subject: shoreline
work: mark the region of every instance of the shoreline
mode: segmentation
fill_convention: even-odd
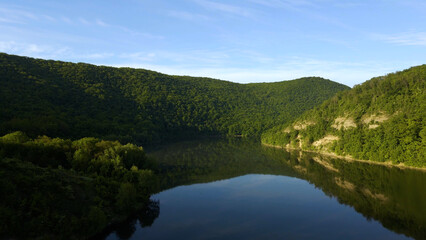
[[[263,145],[267,147],[280,148],[280,149],[293,150],[304,152],[308,152],[336,158],[343,159],[349,162],[353,162],[353,161],[370,164],[379,165],[389,167],[396,167],[402,169],[408,169],[421,171],[426,172],[426,167],[416,167],[404,165],[403,163],[398,164],[394,164],[390,162],[379,162],[368,160],[356,159],[352,157],[348,156],[343,156],[328,152],[320,151],[309,150],[305,150],[298,148],[287,147],[276,145],[269,144],[260,142],[262,146]]]

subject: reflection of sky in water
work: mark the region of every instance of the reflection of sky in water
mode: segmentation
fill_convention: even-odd
[[[296,178],[281,176],[251,174],[231,179],[209,183],[178,187],[156,194],[151,199],[160,199],[160,215],[151,227],[142,229],[138,224],[132,239],[404,239],[404,235],[398,235],[384,228],[377,221],[369,221],[350,207],[338,203],[336,199],[326,196],[323,192],[307,182]],[[107,239],[115,239],[113,234]]]

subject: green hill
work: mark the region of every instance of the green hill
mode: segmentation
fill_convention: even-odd
[[[285,147],[332,153],[342,156],[348,156],[359,159],[398,164],[402,163],[409,166],[426,167],[426,64],[403,71],[372,79],[347,91],[341,92],[314,109],[305,113],[292,123],[277,126],[262,135],[262,143]]]
[[[0,53],[0,136],[15,131],[23,131],[31,137],[42,135],[76,139],[89,136],[110,140],[143,144],[197,135],[235,135],[258,136],[263,131],[277,124],[282,124],[294,119],[305,111],[312,108],[342,90],[349,87],[322,78],[312,77],[295,80],[272,83],[240,84],[207,78],[167,75],[143,69],[119,68],[28,58]]]

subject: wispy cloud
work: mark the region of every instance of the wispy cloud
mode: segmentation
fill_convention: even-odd
[[[342,8],[352,8],[356,7],[365,6],[369,4],[368,2],[358,1],[339,1],[341,0],[334,2],[334,6]]]
[[[79,22],[85,25],[92,25],[92,22],[90,22],[84,18],[81,17],[77,20],[79,20]]]
[[[56,46],[50,46],[31,43],[20,43],[13,41],[0,41],[0,51],[8,53],[13,54],[28,56],[46,58],[59,58],[64,56],[70,54],[70,48],[61,46],[60,47]]]
[[[15,23],[23,24],[29,21],[38,20],[39,18],[38,16],[28,11],[27,11],[20,9],[16,9],[4,7],[0,7],[0,13],[1,17],[0,18],[0,22]]]
[[[138,31],[121,25],[108,23],[103,20],[99,18],[89,18],[81,16],[79,17],[69,17],[64,15],[60,16],[54,16],[41,13],[34,13],[27,10],[15,7],[4,7],[0,6],[0,23],[4,23],[9,26],[13,23],[14,24],[24,24],[35,21],[44,22],[54,23],[59,24],[67,24],[72,26],[97,27],[109,28],[117,30],[133,36],[137,36],[145,38],[161,40],[165,38],[159,35],[143,32]]]
[[[276,8],[295,8],[304,7],[319,8],[325,5],[328,7],[333,6],[341,8],[351,8],[355,7],[364,6],[366,3],[358,1],[344,0],[251,0],[249,1],[255,3],[269,7]]]
[[[160,51],[141,52],[120,54],[119,56],[122,61],[128,63],[146,63],[150,64],[161,63],[169,65],[178,66],[200,66],[221,66],[227,63],[227,60],[229,60],[229,56],[226,52],[222,51],[196,50],[188,50],[184,52],[179,52],[165,51],[160,50]]]
[[[72,24],[73,23],[71,19],[67,17],[63,16],[62,15],[61,20],[68,24]]]
[[[125,63],[137,63],[160,64],[190,68],[200,68],[204,67],[208,68],[232,66],[233,65],[238,65],[239,59],[244,59],[249,62],[249,64],[243,63],[244,67],[258,66],[264,64],[272,64],[277,60],[260,53],[252,50],[240,49],[219,49],[215,50],[193,49],[179,52],[177,51],[166,51],[162,50],[130,53],[120,54],[118,57]]]
[[[305,6],[314,7],[317,5],[312,2],[313,1],[301,0],[250,0],[251,2],[262,5],[267,7],[278,8],[289,8],[293,9],[297,7]]]
[[[103,60],[116,56],[110,52],[104,52],[80,53],[66,46],[56,46],[39,44],[31,43],[20,43],[13,41],[0,41],[0,52],[25,56],[47,59],[63,60],[68,61],[94,61]]]
[[[426,9],[426,2],[423,0],[403,0],[405,1],[401,1],[399,4],[407,6],[421,10],[422,10]]]
[[[246,17],[254,17],[253,11],[247,8],[237,6],[229,4],[221,3],[208,0],[194,0],[194,2],[208,10],[218,11],[221,12],[234,15]]]
[[[192,13],[183,11],[168,11],[167,14],[169,16],[185,20],[191,21],[206,20],[210,20],[210,18],[209,17],[205,15]]]
[[[372,34],[372,38],[380,40],[390,43],[398,45],[402,45],[421,46],[426,46],[426,32],[404,32],[406,33],[390,34]]]
[[[324,7],[321,1],[305,0],[249,0],[253,3],[276,9],[284,9],[288,11],[299,13],[305,17],[311,18],[329,24],[343,28],[351,28],[345,24],[341,21],[337,19],[327,15],[323,15]],[[334,3],[334,5],[337,6],[338,2]]]
[[[81,25],[88,27],[99,27],[115,29],[126,33],[135,36],[159,40],[164,39],[164,36],[149,33],[137,31],[121,25],[114,24],[108,23],[103,20],[98,18],[94,19],[89,19],[81,17],[75,18],[71,18],[64,16],[63,15],[60,19],[65,23],[67,24],[76,26]]]
[[[115,56],[115,54],[108,52],[105,52],[101,53],[94,53],[84,54],[76,56],[72,56],[75,58],[81,59],[96,60],[110,58]]]
[[[103,21],[99,19],[96,19],[95,23],[100,26],[104,27],[108,27],[110,25],[108,24]]]
[[[348,62],[334,61],[312,58],[296,57],[292,57],[280,59],[267,59],[266,62],[259,63],[257,67],[253,67],[237,66],[231,63],[233,61],[231,56],[224,57],[219,55],[217,59],[208,60],[217,64],[203,64],[199,62],[209,63],[200,56],[186,56],[174,53],[162,54],[144,53],[133,59],[121,55],[123,63],[112,65],[119,67],[131,67],[148,69],[174,75],[184,75],[208,77],[243,83],[258,82],[270,82],[288,80],[309,76],[317,76],[326,78],[351,86],[361,83],[373,77],[384,75],[401,69],[401,67],[409,67],[417,63],[398,63],[388,62],[384,63],[368,62]],[[168,64],[163,64],[157,60],[167,55],[179,58],[182,61],[178,61]],[[192,62],[196,64],[187,63],[188,60]]]
[[[4,16],[18,18],[23,18],[36,20],[39,19],[37,15],[33,14],[32,12],[19,9],[15,9],[3,7],[0,7],[0,13],[4,14]]]
[[[120,25],[116,25],[108,24],[107,26],[114,28],[120,29],[120,30],[125,32],[131,35],[136,36],[153,39],[160,40],[166,39],[165,38],[165,37],[161,35],[154,34],[145,32],[142,32],[125,27]]]
[[[19,20],[7,18],[0,17],[0,22],[7,23],[22,24],[25,22]]]
[[[43,18],[47,20],[52,22],[56,22],[56,19],[54,17],[44,14],[40,16],[44,17]]]
[[[119,55],[119,59],[120,58],[132,61],[141,62],[150,62],[154,60],[156,56],[156,54],[152,52],[137,52],[133,53],[124,53]]]

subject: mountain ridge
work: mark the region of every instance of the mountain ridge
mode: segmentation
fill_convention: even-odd
[[[278,122],[283,123],[293,119],[304,111],[311,108],[340,91],[349,87],[322,78],[314,77],[271,83],[242,84],[208,78],[166,75],[150,70],[99,66],[88,64],[36,59],[5,54],[0,54],[0,94],[0,104],[6,107],[0,111],[0,134],[6,134],[15,131],[23,131],[32,137],[39,135],[76,139],[89,136],[140,144],[154,143],[172,139],[177,139],[181,136],[214,135],[232,135],[259,136],[261,132],[271,127]]]

